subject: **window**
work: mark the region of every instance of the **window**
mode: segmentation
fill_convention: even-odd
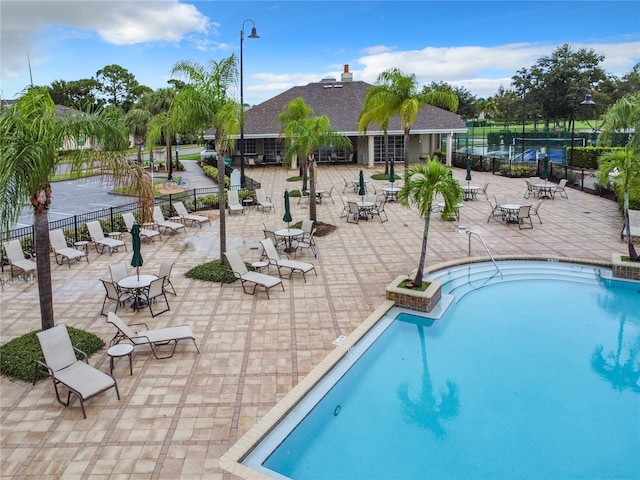
[[[247,155],[254,155],[257,153],[256,150],[256,140],[254,139],[249,139],[245,138],[244,141],[244,154]]]
[[[278,155],[282,160],[283,154],[283,150],[284,146],[282,142],[278,142],[276,138],[264,138],[264,155],[265,161],[270,162],[275,162]]]
[[[400,135],[401,136],[388,136],[389,154],[389,160],[402,161],[404,157],[404,136]],[[374,162],[384,162],[384,154],[385,150],[384,143],[384,136],[376,136],[374,139]]]

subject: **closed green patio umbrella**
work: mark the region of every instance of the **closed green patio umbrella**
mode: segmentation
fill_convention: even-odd
[[[391,160],[390,164],[389,175],[389,181],[392,185],[395,181],[395,173],[394,164],[395,164],[394,160]]]
[[[139,278],[139,267],[143,265],[143,259],[141,253],[140,226],[137,223],[133,225],[131,231],[133,252],[133,256],[131,262],[131,266],[136,268],[136,272]]]
[[[545,181],[548,180],[549,176],[549,160],[548,156],[545,155],[545,157],[543,163],[543,170],[542,177]]]
[[[471,171],[471,160],[469,156],[467,154],[466,165],[466,178],[465,178],[469,186],[469,182],[472,180]]]
[[[364,175],[362,170],[360,170],[359,177],[359,190],[358,194],[362,196],[362,201],[364,201],[364,196],[366,193],[366,186],[364,178]]]
[[[289,224],[292,220],[291,214],[290,211],[290,204],[289,193],[286,189],[284,195],[284,208],[285,212],[283,217],[283,221],[287,223],[287,227],[289,228]]]

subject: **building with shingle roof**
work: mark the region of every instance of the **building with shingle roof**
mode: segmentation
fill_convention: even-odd
[[[371,124],[365,133],[358,131],[358,118],[362,109],[366,92],[372,85],[362,81],[354,81],[346,64],[340,81],[333,78],[326,78],[318,82],[292,88],[264,102],[246,110],[244,127],[245,155],[252,166],[254,162],[281,163],[285,147],[278,138],[282,125],[277,122],[277,118],[291,101],[301,96],[307,105],[312,108],[315,116],[325,115],[330,119],[332,128],[351,139],[353,146],[350,152],[328,146],[320,149],[316,154],[316,160],[320,163],[352,162],[372,167],[377,163],[384,163],[384,133],[377,125]],[[411,130],[409,145],[410,160],[419,160],[432,155],[438,149],[442,148],[447,150],[447,163],[450,164],[453,136],[467,131],[464,121],[457,114],[432,106],[426,106],[421,108]],[[404,133],[401,127],[399,117],[394,117],[390,123],[388,133],[390,157],[399,161],[403,159]],[[211,129],[205,132],[204,140],[214,140],[215,131]],[[234,163],[240,162],[236,157]]]

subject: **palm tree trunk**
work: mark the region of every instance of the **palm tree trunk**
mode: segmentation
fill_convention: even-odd
[[[170,135],[165,135],[166,160],[166,163],[168,171],[168,180],[172,180],[173,168],[171,148],[171,140],[169,136]]]
[[[405,171],[406,173],[409,167],[409,152],[408,148],[409,142],[409,136],[410,132],[409,129],[405,129],[404,132],[404,144],[403,148],[404,156],[404,161]]]
[[[220,234],[220,261],[223,265],[226,263],[224,253],[226,250],[226,231],[225,208],[225,164],[223,154],[218,154],[218,187]]]
[[[389,151],[388,136],[388,132],[386,128],[384,131],[384,135],[385,155],[385,172],[384,170],[385,175],[389,175]]]
[[[418,288],[422,286],[422,282],[423,272],[425,267],[427,247],[428,235],[430,223],[431,209],[430,207],[425,218],[425,225],[423,235],[421,254],[418,267],[418,270],[415,277],[413,281],[414,286]]]
[[[308,171],[307,160],[306,156],[303,156],[301,160],[299,157],[299,160],[300,172],[303,178],[302,179],[302,190],[307,192],[308,188]]]
[[[316,200],[315,169],[315,159],[313,153],[309,155],[308,168],[309,166],[309,180],[310,184],[309,193],[309,210],[310,214],[309,219],[315,222],[316,218]]]
[[[37,205],[34,214],[34,243],[36,251],[37,279],[41,318],[41,326],[43,330],[51,328],[55,325],[54,318],[52,292],[50,257],[49,225],[47,212],[43,205]],[[38,210],[41,210],[39,214]]]

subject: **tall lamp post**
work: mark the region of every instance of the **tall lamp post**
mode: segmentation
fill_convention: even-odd
[[[575,92],[572,101],[571,128],[571,139],[570,162],[570,167],[574,167],[574,149],[575,127],[575,120],[577,104],[577,95],[580,90],[589,90],[583,87],[579,87]],[[595,104],[590,93],[585,95],[585,99],[579,105],[587,105],[591,106],[595,105]]]
[[[241,177],[241,186],[245,188],[244,154],[245,150],[244,141],[244,112],[243,85],[243,51],[244,31],[244,27],[247,22],[251,22],[252,26],[251,34],[247,37],[252,39],[260,38],[257,32],[254,21],[250,19],[245,19],[242,24],[240,35],[240,102],[241,106],[240,131],[240,155]]]
[[[522,96],[523,102],[523,110],[522,117],[523,115],[522,124],[522,148],[521,161],[524,162],[525,160],[525,135],[526,113],[526,96],[527,80],[528,82],[531,76],[527,75],[523,77],[523,92]]]

